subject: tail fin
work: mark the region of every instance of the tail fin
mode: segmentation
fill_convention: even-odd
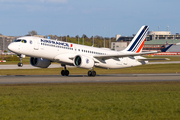
[[[161,50],[161,52],[165,52],[174,44],[172,44],[167,47]]]
[[[122,51],[134,52],[137,53],[141,52],[146,38],[149,27],[150,26],[142,26],[138,32],[130,43],[125,50]]]

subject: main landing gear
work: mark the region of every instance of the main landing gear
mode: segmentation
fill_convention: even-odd
[[[66,65],[61,65],[65,67],[63,68],[66,70],[62,70],[61,73],[62,76],[68,76],[69,74],[69,70],[66,69]]]
[[[92,77],[96,76],[96,72],[97,71],[92,70],[88,71],[88,76],[92,76]]]
[[[64,69],[64,70],[61,71],[61,75],[64,76],[69,76],[69,70],[67,70],[66,65],[60,65],[65,68]],[[92,70],[88,71],[88,76],[92,76],[92,77],[96,76],[96,70],[95,72],[92,68]]]
[[[23,66],[22,59],[22,55],[18,55],[20,60],[20,61],[18,64],[17,63],[18,67],[22,67]]]

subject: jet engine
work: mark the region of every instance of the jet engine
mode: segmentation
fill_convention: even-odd
[[[35,67],[46,68],[51,64],[51,61],[46,59],[38,58],[31,57],[30,60],[30,64]]]
[[[92,58],[85,56],[81,55],[77,55],[74,59],[74,65],[78,67],[89,69],[91,69],[94,65],[94,60]]]

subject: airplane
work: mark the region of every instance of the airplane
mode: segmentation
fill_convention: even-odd
[[[35,67],[46,68],[52,63],[50,62],[56,62],[60,63],[63,68],[64,66],[64,70],[60,71],[62,76],[67,76],[69,75],[69,71],[67,70],[66,65],[74,66],[77,67],[81,68],[90,69],[88,72],[88,76],[96,76],[96,71],[92,68],[96,67],[108,69],[115,69],[131,67],[147,64],[151,60],[141,56],[147,54],[158,53],[158,51],[142,52],[142,50],[147,34],[149,28],[150,27],[145,25],[140,28],[140,29],[135,36],[128,46],[124,50],[120,51],[116,51],[105,48],[100,48],[72,43],[61,41],[44,38],[37,37],[31,36],[20,37],[18,38],[8,45],[8,49],[18,55],[20,59],[20,63],[18,63],[18,66],[21,67],[23,66],[22,59],[25,55],[30,57],[30,64]]]
[[[165,52],[172,46],[174,45],[172,44],[171,44],[165,48],[161,50],[161,52]]]

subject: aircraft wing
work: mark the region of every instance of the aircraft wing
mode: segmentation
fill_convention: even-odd
[[[150,52],[135,53],[126,53],[111,55],[100,55],[96,56],[96,55],[92,57],[99,59],[97,58],[105,60],[107,59],[116,58],[122,57],[135,56],[139,56],[143,55],[148,54],[158,53],[158,51],[152,51]]]

